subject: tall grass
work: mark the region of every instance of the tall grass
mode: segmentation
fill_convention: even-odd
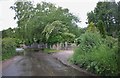
[[[118,71],[117,61],[116,57],[117,55],[116,53],[118,48],[117,44],[117,40],[113,39],[115,38],[109,37],[107,35],[107,37],[103,39],[100,35],[100,34],[96,32],[97,33],[86,32],[86,33],[80,36],[79,41],[80,39],[79,43],[80,41],[79,47],[75,49],[75,52],[72,58],[71,59],[72,62],[87,70],[99,75],[111,76],[112,74],[112,76],[117,75]]]

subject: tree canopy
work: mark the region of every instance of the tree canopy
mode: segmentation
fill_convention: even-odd
[[[64,37],[74,38],[78,36],[79,32],[78,27],[76,23],[79,22],[80,22],[78,18],[76,16],[69,12],[69,10],[65,8],[55,6],[54,4],[45,2],[39,3],[37,5],[33,5],[33,3],[29,1],[27,2],[16,2],[13,7],[12,5],[11,7],[15,12],[16,16],[15,14],[14,20],[15,19],[19,20],[17,21],[18,27],[16,29],[16,35],[20,35],[17,37],[23,41],[23,42],[30,43],[35,41],[40,42],[51,42],[53,43],[63,41],[67,41]]]
[[[99,20],[103,21],[104,26],[106,31],[108,35],[116,37],[117,33],[117,30],[116,32],[118,25],[118,7],[117,9],[118,5],[114,2],[98,2],[96,7],[95,7],[94,11],[92,11],[87,14],[88,18],[88,23],[92,22],[97,26],[96,24],[100,21]]]

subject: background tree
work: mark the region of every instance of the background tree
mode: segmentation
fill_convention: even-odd
[[[117,8],[117,4],[114,2],[98,2],[96,7],[95,7],[94,11],[91,11],[91,12],[87,14],[88,18],[88,21],[89,23],[92,22],[97,26],[98,25],[96,25],[99,20],[102,20],[104,24],[105,30],[106,30],[108,35],[112,36],[117,37],[116,33],[117,33],[116,29],[118,25],[117,22],[118,24],[118,19],[117,12],[118,14],[117,10],[118,12]]]
[[[17,23],[18,24],[17,31],[18,32],[17,35],[19,35],[19,39],[20,39],[24,42],[25,42],[29,39],[27,38],[32,39],[30,37],[31,33],[30,29],[33,29],[29,27],[29,33],[28,30],[28,24],[30,20],[30,17],[31,19],[33,15],[32,11],[33,13],[33,6],[31,2],[16,2],[13,7],[12,5],[11,8],[15,10],[15,11],[16,16],[13,18],[18,20]]]
[[[15,33],[14,35],[15,31],[15,30],[11,28],[9,28],[7,29],[2,31],[2,38],[11,37],[11,38],[15,37]]]
[[[102,20],[99,20],[97,24],[97,28],[99,29],[100,33],[104,39],[106,37],[106,33],[104,24]]]

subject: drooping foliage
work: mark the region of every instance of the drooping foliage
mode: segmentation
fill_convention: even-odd
[[[51,24],[47,25],[44,29],[42,33],[46,36],[47,41],[48,41],[52,41],[52,43],[63,42],[66,41],[70,41],[70,39],[75,38],[75,35],[69,32],[69,29],[67,28],[68,27],[61,23],[63,22],[60,21],[55,21]],[[50,43],[51,43],[51,42],[48,42]],[[55,41],[53,41],[53,40],[54,40]]]
[[[27,43],[31,43],[35,41],[40,42],[52,42],[52,40],[54,44],[54,42],[63,41],[64,41],[63,36],[65,37],[65,34],[62,34],[66,32],[67,33],[75,35],[79,36],[78,35],[79,31],[77,26],[76,23],[79,22],[78,18],[71,13],[70,13],[68,9],[64,9],[61,7],[56,7],[54,4],[50,3],[45,3],[47,2],[38,3],[35,7],[32,2],[16,2],[11,8],[16,11],[16,16],[14,18],[18,20],[17,23],[18,23],[18,27],[16,29],[17,33],[15,34],[20,35],[19,37],[22,41]],[[60,34],[62,35],[59,35]]]

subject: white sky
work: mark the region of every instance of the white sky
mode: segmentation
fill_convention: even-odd
[[[58,6],[60,6],[64,8],[68,8],[70,11],[72,13],[80,18],[80,21],[82,21],[79,25],[78,23],[79,27],[84,27],[88,26],[84,23],[87,22],[87,12],[89,12],[93,10],[94,10],[94,9],[96,5],[96,3],[100,0],[34,0],[35,3],[42,1],[50,2],[56,4]],[[16,0],[0,0],[0,31],[4,29],[6,29],[10,27],[12,28],[17,27],[16,20],[15,20],[12,18],[16,15],[15,14],[14,10],[12,10],[11,11],[10,6],[12,6]],[[116,0],[117,2],[120,1],[120,0]]]

